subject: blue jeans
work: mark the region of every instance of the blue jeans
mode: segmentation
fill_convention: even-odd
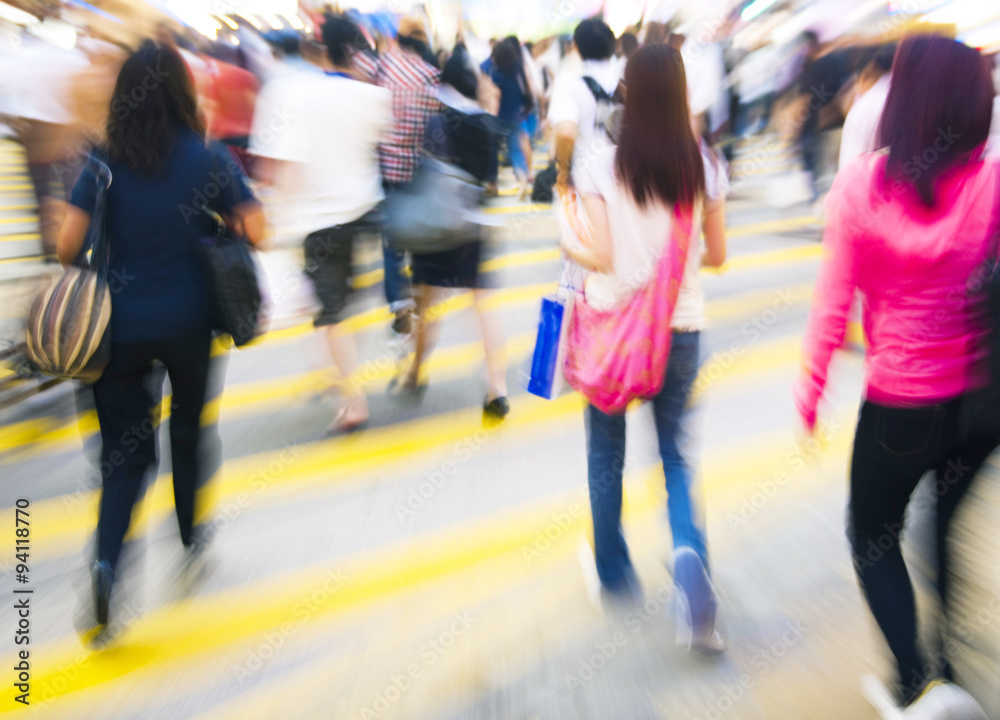
[[[513,169],[517,178],[520,179],[529,175],[529,169],[527,165],[527,159],[522,149],[520,142],[525,133],[523,125],[523,121],[516,121],[507,128],[506,140],[509,158]]]
[[[624,415],[614,416],[606,414],[592,406],[587,406],[586,415],[589,490],[593,522],[595,555],[598,574],[603,585],[612,592],[626,590],[634,573],[621,525],[622,483],[626,444],[626,420]],[[668,495],[668,512],[674,547],[691,547],[708,567],[705,535],[697,524],[690,490],[692,475],[678,445],[678,437],[691,386],[698,372],[699,332],[674,332],[663,390],[651,400]]]
[[[391,311],[396,313],[412,302],[409,283],[403,272],[405,261],[405,254],[391,247],[388,236],[388,230],[384,230],[382,238],[382,246],[384,265],[384,292]],[[385,181],[383,185],[387,197],[405,187],[406,183],[392,183]]]

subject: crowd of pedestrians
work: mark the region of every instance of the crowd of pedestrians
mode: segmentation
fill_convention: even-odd
[[[132,278],[112,295],[110,363],[92,389],[101,431],[104,474],[92,575],[95,623],[108,624],[122,544],[144,478],[156,461],[155,435],[132,430],[152,425],[163,379],[154,363],[164,364],[172,386],[169,433],[176,509],[182,542],[192,565],[203,553],[195,494],[206,473],[199,460],[213,324],[211,301],[197,247],[219,218],[251,245],[265,244],[269,226],[297,242],[320,309],[315,316],[339,396],[327,434],[356,431],[370,419],[364,388],[353,381],[360,359],[346,320],[350,311],[352,262],[360,236],[379,236],[393,332],[412,338],[412,355],[392,384],[399,394],[418,398],[438,327],[434,309],[449,292],[471,291],[487,363],[483,413],[497,420],[511,413],[502,327],[492,316],[480,271],[486,230],[475,225],[444,249],[408,253],[401,229],[387,221],[385,208],[416,189],[428,156],[460,169],[484,198],[496,192],[500,166],[511,165],[522,200],[533,183],[533,142],[545,136],[555,163],[555,202],[573,210],[584,229],[562,237],[565,262],[586,272],[576,312],[631,329],[629,353],[664,340],[662,358],[642,358],[659,376],[643,378],[645,393],[614,386],[608,393],[651,402],[665,479],[674,551],[671,567],[682,609],[678,632],[692,651],[724,652],[720,601],[711,579],[709,545],[683,442],[706,314],[698,270],[724,264],[727,166],[715,144],[725,127],[748,133],[767,125],[777,91],[808,97],[814,87],[828,87],[800,128],[799,147],[814,196],[823,116],[846,83],[845,57],[805,34],[795,74],[754,89],[743,68],[744,99],[720,117],[719,92],[702,101],[705,66],[686,67],[683,37],[654,26],[617,37],[600,18],[579,22],[570,45],[529,46],[513,36],[498,40],[480,63],[459,36],[450,52],[434,53],[423,21],[408,16],[376,43],[346,15],[327,15],[315,37],[276,40],[265,73],[242,49],[235,57],[192,52],[163,37],[108,65],[118,70],[104,129],[72,187],[54,248],[61,263],[72,264],[83,249],[105,168],[114,180],[107,188],[109,268]],[[812,306],[795,400],[805,431],[815,430],[832,353],[840,347],[856,296],[860,296],[866,340],[866,383],[850,468],[850,542],[860,587],[897,663],[895,699],[914,716],[931,703],[968,703],[945,662],[932,663],[918,644],[915,597],[900,544],[909,497],[925,472],[936,472],[937,589],[943,608],[948,606],[949,538],[955,512],[1000,438],[989,409],[996,387],[994,272],[1000,234],[1000,167],[988,154],[996,94],[988,63],[978,52],[943,36],[927,35],[867,48],[856,60],[856,96],[844,122],[841,168],[827,199],[824,260]],[[573,383],[595,358],[569,357],[566,376],[588,399],[585,418],[594,561],[604,602],[628,605],[643,597],[620,523],[627,420],[623,409]],[[573,319],[570,349],[602,341],[603,327]],[[652,301],[653,323],[631,308],[659,280],[668,291]],[[177,211],[213,182],[225,188],[191,215]],[[53,191],[44,176],[51,164],[38,161],[39,200]],[[26,137],[40,144],[49,121],[35,118]],[[140,91],[144,99],[120,113],[113,104]],[[872,542],[885,551],[876,560],[865,553]],[[149,67],[163,76],[149,84]]]

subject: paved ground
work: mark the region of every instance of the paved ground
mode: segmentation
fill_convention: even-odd
[[[323,397],[322,348],[301,318],[283,317],[260,344],[218,358],[226,389],[212,408],[222,446],[221,469],[212,486],[215,538],[206,582],[187,594],[176,583],[178,555],[166,457],[140,511],[118,615],[131,621],[116,647],[94,653],[83,650],[74,628],[95,519],[94,420],[84,401],[66,384],[0,413],[0,503],[10,539],[0,540],[1,592],[30,587],[30,708],[16,704],[10,676],[0,675],[0,712],[36,712],[43,718],[389,718],[542,720],[868,719],[874,716],[858,691],[861,674],[887,672],[887,661],[854,582],[843,532],[846,458],[861,386],[861,356],[847,351],[838,358],[821,446],[796,441],[790,390],[821,247],[819,222],[804,204],[734,199],[729,212],[731,259],[720,274],[704,274],[709,320],[692,423],[691,455],[697,458],[716,583],[722,596],[729,653],[715,660],[692,657],[676,646],[664,497],[648,409],[630,415],[625,527],[648,600],[628,616],[604,616],[589,602],[585,577],[589,526],[581,401],[571,394],[549,403],[522,392],[540,296],[553,288],[559,268],[555,226],[547,209],[518,206],[503,197],[494,210],[507,226],[497,231],[485,269],[497,288],[494,310],[507,335],[513,412],[501,426],[485,425],[478,407],[485,389],[477,326],[465,296],[449,298],[440,345],[429,366],[430,387],[420,404],[402,402],[384,393],[400,350],[391,343],[375,248],[361,252],[353,327],[362,339],[363,376],[372,394],[372,427],[348,438],[321,439],[333,412]],[[980,485],[959,539],[962,587],[956,666],[971,688],[999,715],[997,632],[1000,548],[994,528],[1000,485],[992,472]],[[18,497],[30,499],[29,584],[15,582],[14,505]],[[27,204],[13,147],[4,146],[0,202],[5,208]],[[0,249],[11,259],[38,251],[6,231],[33,232],[28,223],[0,225]],[[10,641],[0,667],[14,668],[16,615],[9,601],[0,615]],[[294,279],[277,283],[287,309],[299,298]],[[2,310],[17,319],[20,307],[11,299]],[[33,261],[10,260],[24,275]]]

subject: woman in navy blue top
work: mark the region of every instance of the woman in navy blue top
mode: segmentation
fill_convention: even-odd
[[[111,593],[122,544],[145,475],[156,463],[154,408],[163,389],[153,387],[155,360],[165,364],[171,383],[170,442],[175,502],[181,538],[189,564],[202,554],[203,542],[194,528],[196,489],[204,474],[200,465],[200,419],[206,396],[212,327],[208,280],[196,256],[199,239],[216,231],[209,211],[219,214],[254,244],[263,237],[263,214],[240,168],[224,149],[208,149],[189,71],[177,52],[147,42],[124,63],[118,78],[107,122],[107,148],[102,152],[112,176],[106,207],[109,228],[112,356],[106,371],[93,387],[102,440],[101,465],[103,483],[97,534],[97,557],[91,569],[97,626],[107,626]],[[75,185],[58,242],[59,260],[68,265],[80,253],[95,205],[98,180],[92,164]]]
[[[526,118],[534,104],[523,66],[520,44],[514,39],[508,38],[496,44],[490,57],[481,66],[482,71],[489,76],[501,93],[500,105],[497,117],[505,127],[508,152],[511,163],[519,183],[521,200],[526,199],[530,173],[527,157],[530,152],[530,144],[523,127]]]

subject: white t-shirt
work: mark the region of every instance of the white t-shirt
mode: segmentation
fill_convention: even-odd
[[[877,131],[883,112],[890,87],[890,75],[885,75],[864,93],[856,98],[845,119],[842,135],[838,167],[843,168],[852,160],[864,153],[877,150]]]
[[[624,303],[653,277],[667,240],[673,231],[673,208],[658,202],[648,202],[644,208],[638,205],[628,189],[617,180],[615,168],[615,148],[611,147],[601,152],[576,178],[576,186],[581,195],[598,196],[605,201],[612,235],[614,273],[610,275],[593,273],[588,276],[585,287],[586,302],[597,310],[607,310]],[[674,329],[699,330],[704,327],[704,297],[699,276],[703,245],[700,232],[701,206],[694,213],[693,227],[683,279],[672,319]],[[713,158],[705,157],[706,192],[710,199],[722,198],[726,191],[725,172]]]
[[[308,72],[301,72],[282,77],[279,83],[267,83],[258,98],[250,147],[251,153],[283,162],[277,182],[283,194],[292,199],[293,208],[289,208],[286,231],[302,237],[312,232],[358,220],[384,198],[377,148],[392,122],[392,95],[388,90],[348,78]]]
[[[614,93],[621,78],[621,66],[613,58],[605,61],[586,60],[582,64],[582,69],[579,75],[567,72],[561,73],[554,81],[548,112],[548,122],[553,126],[561,122],[568,121],[576,124],[578,133],[574,148],[573,163],[575,179],[576,169],[589,158],[602,150],[607,144],[604,138],[604,132],[596,128],[597,102],[582,77],[593,77],[602,88],[610,94]]]
[[[994,99],[992,125],[990,137],[987,148],[988,154],[993,157],[1000,158],[1000,94]]]

